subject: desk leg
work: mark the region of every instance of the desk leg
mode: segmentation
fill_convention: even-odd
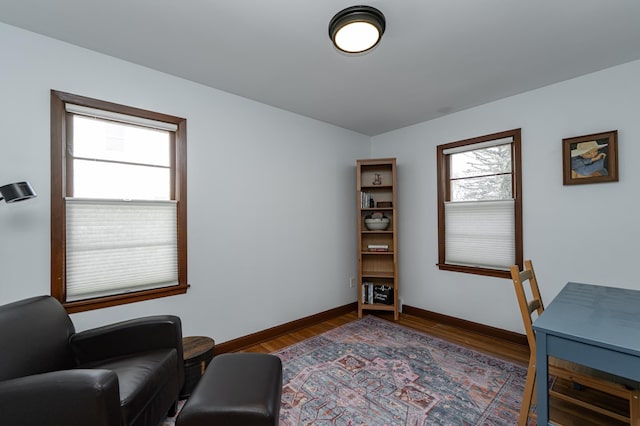
[[[546,334],[537,330],[536,335],[536,375],[537,409],[537,425],[547,425],[549,421],[548,380],[548,364]]]

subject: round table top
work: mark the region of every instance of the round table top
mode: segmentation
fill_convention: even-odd
[[[183,338],[183,357],[185,360],[197,357],[202,355],[214,349],[215,345],[214,340],[208,337],[202,336],[191,336]]]

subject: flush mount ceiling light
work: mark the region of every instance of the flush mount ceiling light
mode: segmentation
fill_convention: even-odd
[[[335,46],[340,50],[347,53],[361,53],[372,49],[380,40],[385,30],[385,17],[378,9],[368,6],[352,6],[341,11],[332,18],[329,25],[329,35]]]

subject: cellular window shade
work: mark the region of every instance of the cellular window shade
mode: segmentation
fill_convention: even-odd
[[[489,140],[487,141],[470,144],[452,148],[444,149],[442,154],[447,155],[459,153],[478,150],[511,143],[513,142],[513,137],[509,136],[509,137],[498,139]]]
[[[515,201],[511,200],[461,202],[445,202],[445,263],[448,264],[509,270],[510,265],[515,264],[515,229],[514,216]]]
[[[65,110],[70,113],[91,117],[99,118],[146,127],[175,132],[178,128],[176,124],[149,119],[137,116],[134,116],[83,106],[67,103],[65,106]]]
[[[178,285],[177,230],[177,203],[173,201],[138,201],[70,199],[66,199],[66,272],[67,300],[71,301],[174,285]]]

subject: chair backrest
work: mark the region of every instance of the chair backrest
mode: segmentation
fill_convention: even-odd
[[[69,344],[70,337],[75,331],[72,321],[61,304],[55,298],[48,296],[39,296],[11,303],[0,307],[0,380],[4,380],[36,374],[72,368],[74,363]]]
[[[531,353],[535,353],[535,334],[532,327],[533,320],[532,315],[535,311],[538,316],[544,311],[544,307],[532,264],[531,260],[525,260],[525,270],[520,271],[517,265],[511,266],[510,270],[522,317]],[[529,287],[528,292],[525,286],[526,282]]]

